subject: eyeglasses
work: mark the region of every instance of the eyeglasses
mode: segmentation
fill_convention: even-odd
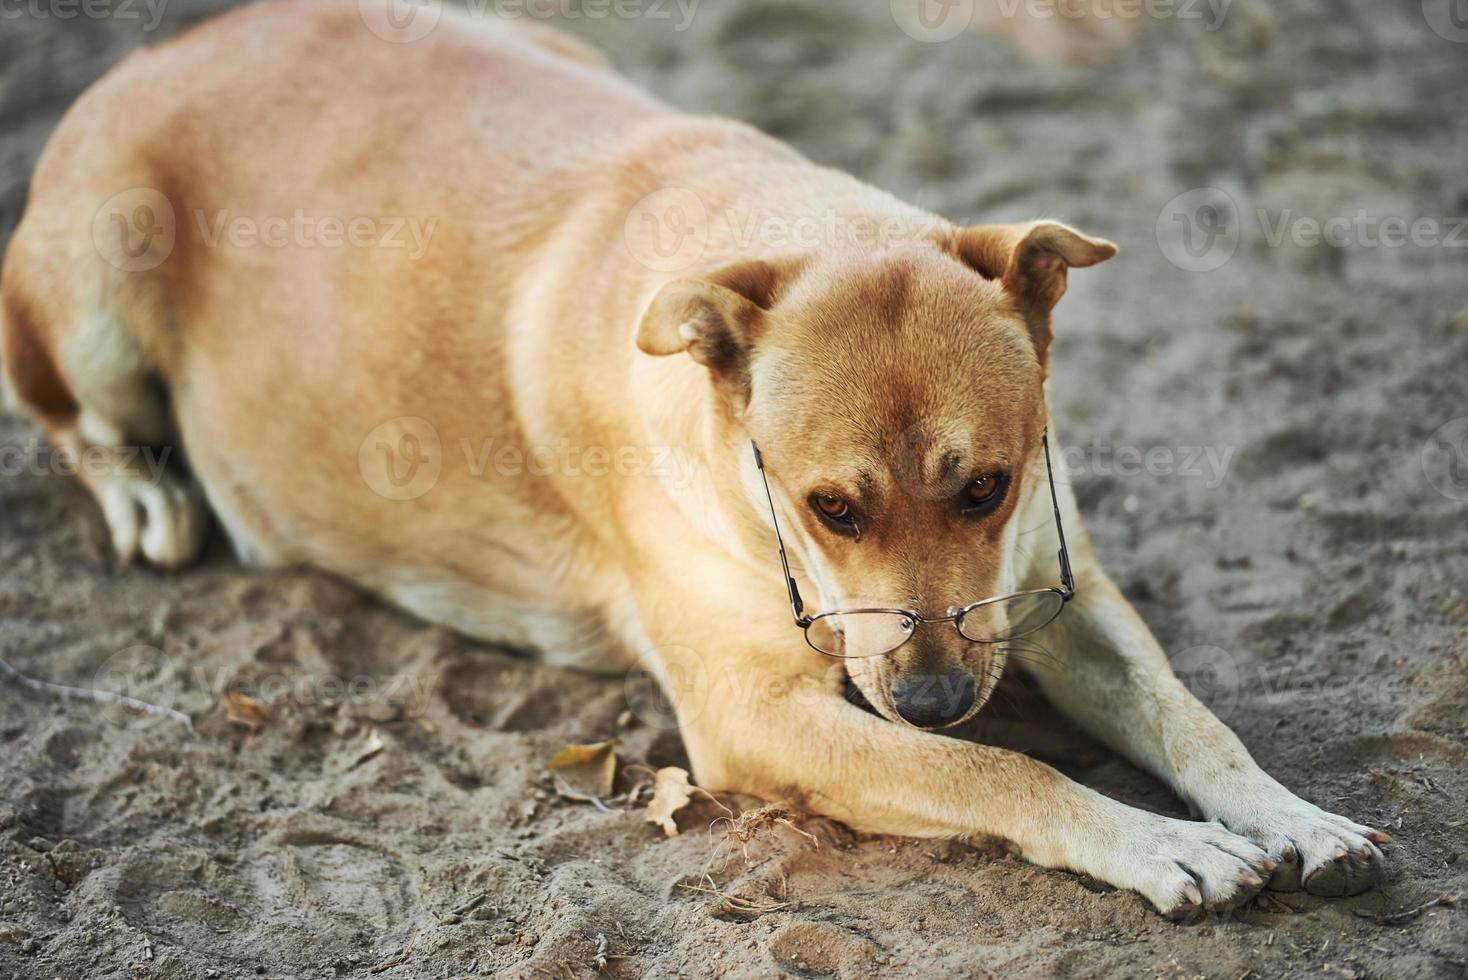
[[[962,607],[951,607],[945,616],[925,617],[915,610],[896,608],[870,608],[835,610],[807,616],[797,585],[792,577],[763,460],[757,444],[752,443],[755,460],[764,483],[795,623],[804,631],[806,642],[816,651],[834,657],[853,659],[881,656],[899,648],[915,635],[918,625],[953,622],[960,635],[972,642],[990,644],[1010,641],[1033,633],[1053,622],[1076,592],[1063,530],[1048,446],[1048,432],[1041,437],[1059,544],[1060,587],[1029,590],[983,599]]]

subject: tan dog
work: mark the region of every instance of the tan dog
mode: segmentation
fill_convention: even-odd
[[[1170,819],[1113,802],[1025,756],[922,731],[960,722],[981,708],[1012,646],[968,638],[1004,634],[1013,616],[994,604],[974,608],[959,631],[950,613],[984,598],[1031,588],[1068,591],[1042,439],[1051,425],[1044,392],[1053,309],[1069,269],[1106,260],[1115,248],[1054,222],[960,229],[808,160],[742,124],[675,113],[617,79],[596,54],[561,36],[446,16],[427,37],[394,45],[366,28],[356,5],[313,2],[253,6],[126,62],[79,100],[47,149],[4,268],[4,356],[11,384],[57,446],[113,459],[87,476],[121,554],[172,567],[195,557],[208,504],[245,561],[317,565],[364,584],[423,617],[569,664],[617,671],[641,661],[671,694],[701,784],[795,800],[867,832],[1010,839],[1029,860],[1136,889],[1168,915],[1238,905],[1265,883],[1335,895],[1363,890],[1380,874],[1383,835],[1299,799],[1259,769],[1238,739],[1177,682],[1159,645],[1095,562],[1062,473],[1057,517],[1069,531],[1075,593],[1054,622],[1029,638],[1024,666],[1065,714],[1170,786],[1209,822]],[[928,618],[886,656],[840,660],[813,651],[792,621],[774,533],[773,504],[807,613],[853,607],[895,607]],[[126,447],[178,440],[192,468],[154,480],[127,462]],[[825,638],[849,656],[885,639],[855,618]],[[877,713],[847,700],[847,676]],[[762,449],[769,499],[750,442]],[[784,233],[817,228],[817,242]]]

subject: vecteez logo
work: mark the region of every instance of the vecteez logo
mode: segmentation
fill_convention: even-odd
[[[130,730],[143,730],[166,724],[188,723],[187,716],[179,711],[185,680],[174,661],[159,648],[148,645],[136,645],[118,651],[100,665],[94,675],[90,689],[97,693],[100,714],[109,724]]]
[[[710,214],[702,199],[694,192],[685,188],[666,187],[646,195],[631,209],[624,223],[624,243],[633,259],[649,270],[665,273],[679,272],[691,268],[702,258],[710,239]]]
[[[358,0],[358,7],[361,20],[370,32],[388,42],[401,44],[412,43],[423,39],[433,32],[438,25],[443,13],[442,0]]]
[[[1424,18],[1430,28],[1439,36],[1446,40],[1456,43],[1468,43],[1468,0],[1422,0],[1422,10]]]
[[[1156,241],[1164,257],[1177,268],[1190,272],[1207,272],[1220,268],[1232,258],[1238,247],[1242,225],[1238,205],[1229,193],[1217,187],[1204,187],[1190,190],[1176,196],[1165,204],[1155,223]]]
[[[1440,426],[1428,437],[1421,450],[1421,464],[1429,485],[1441,495],[1453,501],[1468,501],[1468,416],[1453,419]]]
[[[139,187],[124,191],[108,199],[95,211],[92,226],[92,239],[99,256],[120,271],[131,273],[147,272],[160,266],[172,253],[176,244],[177,228],[176,216],[171,201],[154,188]]]
[[[373,429],[360,444],[358,459],[359,472],[368,488],[382,498],[394,501],[410,501],[425,496],[437,485],[443,466],[442,444],[436,428],[427,420],[410,415],[387,421]]]
[[[957,37],[970,27],[975,16],[975,0],[891,0],[891,13],[898,27],[912,39],[928,43],[941,43]]]

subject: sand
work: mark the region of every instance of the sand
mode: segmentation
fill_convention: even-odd
[[[747,118],[812,155],[959,220],[1057,216],[1122,245],[1117,261],[1076,275],[1059,317],[1053,399],[1083,508],[1104,559],[1193,683],[1274,775],[1310,800],[1394,834],[1383,887],[1348,901],[1283,894],[1233,916],[1184,928],[1161,920],[1135,895],[1017,861],[1001,846],[868,837],[815,817],[752,826],[741,841],[719,817],[761,802],[727,797],[682,810],[676,839],[643,820],[645,795],[602,809],[555,795],[544,765],[564,745],[620,737],[621,795],[651,767],[686,764],[677,735],[636,684],[551,669],[421,623],[319,574],[244,572],[216,540],[203,567],[173,576],[116,564],[98,512],[74,481],[55,475],[30,423],[0,415],[0,654],[35,678],[123,691],[192,715],[194,732],[175,721],[49,697],[0,677],[0,976],[63,978],[755,976],[1460,977],[1468,970],[1464,911],[1426,903],[1466,891],[1468,772],[1468,458],[1449,455],[1468,430],[1468,233],[1452,219],[1468,214],[1468,50],[1436,1],[1233,2],[1220,24],[1178,16],[1078,30],[1055,18],[1026,26],[976,16],[973,29],[938,43],[909,38],[884,2],[723,2],[698,4],[685,31],[676,6],[642,4],[643,18],[589,17],[590,5],[557,20],[605,47],[628,73],[679,106]],[[142,19],[35,16],[66,5],[8,6],[0,27],[0,243],[10,233],[39,147],[71,100],[129,48],[166,37],[227,3],[173,0],[151,33]],[[967,735],[1015,743],[1129,802],[1182,814],[1165,789],[1066,729],[1017,682]],[[1221,206],[1222,237],[1183,242],[1177,216],[1199,216],[1198,201]],[[1392,247],[1371,234],[1387,218],[1426,219],[1415,242]],[[1345,245],[1312,243],[1308,219],[1345,218]],[[445,112],[477,93],[446,93]]]

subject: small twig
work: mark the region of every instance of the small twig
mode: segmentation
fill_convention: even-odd
[[[464,916],[469,914],[485,903],[488,898],[488,893],[481,893],[453,910],[448,914],[455,915]]]
[[[408,962],[409,957],[405,951],[397,959],[385,962],[371,968],[369,972],[373,974],[379,974],[403,965]]]
[[[553,788],[557,794],[563,798],[577,802],[588,802],[592,804],[599,810],[605,813],[615,813],[601,798],[591,795],[584,794],[574,789],[558,774],[553,772],[551,775]]]
[[[1380,925],[1402,925],[1414,920],[1430,909],[1441,907],[1454,907],[1461,896],[1456,894],[1438,896],[1416,907],[1392,913],[1376,913],[1361,909],[1354,910],[1357,916],[1370,919]]]
[[[25,675],[4,659],[0,657],[0,673],[8,676],[23,687],[35,691],[53,694],[67,700],[79,700],[119,706],[152,716],[171,718],[183,724],[192,734],[193,730],[191,718],[183,712],[110,692],[86,688],[71,687],[40,680]]]
[[[1298,914],[1301,910],[1266,892],[1260,892],[1255,897],[1256,908],[1263,908],[1267,906],[1274,911],[1281,911],[1288,914]]]

